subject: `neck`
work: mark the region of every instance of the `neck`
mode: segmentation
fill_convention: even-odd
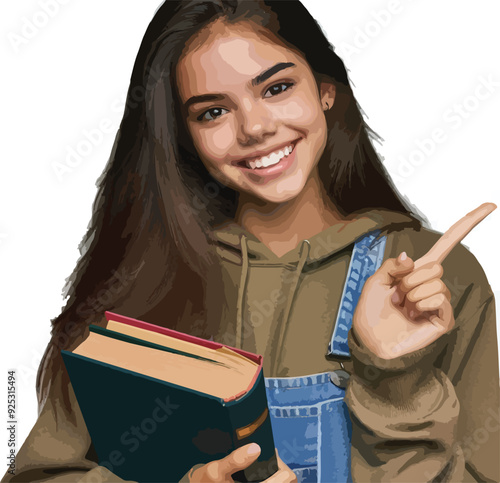
[[[281,203],[265,203],[242,193],[240,196],[235,221],[261,241],[279,256],[296,247],[301,240],[308,238],[335,224],[344,220],[327,194],[316,170],[316,174],[310,177],[300,194],[291,200]]]

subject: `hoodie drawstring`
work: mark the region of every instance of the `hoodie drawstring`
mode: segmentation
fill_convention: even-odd
[[[236,348],[242,348],[243,338],[242,340],[243,324],[243,320],[242,322],[243,314],[243,300],[244,294],[246,290],[248,267],[248,258],[247,237],[244,235],[242,235],[241,240],[242,262],[242,268],[237,301],[237,309],[236,332]]]
[[[288,326],[288,321],[292,304],[296,294],[296,291],[301,274],[310,252],[310,243],[307,239],[302,242],[299,260],[295,271],[290,294],[287,298],[287,303],[285,308],[282,322],[279,331],[277,344],[274,346],[277,348],[277,352],[273,358],[272,365],[272,373],[276,374],[277,365],[280,361],[283,348],[283,342],[286,330]]]
[[[283,315],[283,320],[279,330],[277,347],[278,353],[273,362],[275,366],[281,357],[282,344],[288,324],[288,320],[290,315],[292,305],[295,297],[298,284],[301,274],[309,255],[311,246],[309,240],[303,240],[300,252],[299,260],[295,269],[290,291],[286,299],[286,304]],[[247,240],[246,236],[242,234],[241,241],[242,266],[237,303],[236,332],[236,342],[235,347],[242,348],[243,342],[243,302],[246,291],[248,279],[248,272],[249,262]]]

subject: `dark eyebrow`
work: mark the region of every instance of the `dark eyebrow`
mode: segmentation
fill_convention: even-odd
[[[264,82],[278,72],[285,69],[292,67],[297,67],[294,63],[289,62],[287,63],[279,63],[273,66],[257,76],[251,82],[253,86],[257,86]],[[184,104],[184,108],[187,109],[193,104],[198,103],[224,100],[225,96],[218,94],[203,94],[205,95],[194,96],[188,99]]]
[[[259,85],[264,82],[278,72],[282,70],[287,68],[297,66],[293,63],[290,62],[286,63],[279,63],[268,69],[262,73],[252,80],[252,85],[255,86]]]
[[[194,96],[190,98],[185,102],[184,106],[187,110],[192,104],[205,102],[216,101],[220,101],[226,98],[225,97],[225,96],[217,94],[206,94],[204,95]]]

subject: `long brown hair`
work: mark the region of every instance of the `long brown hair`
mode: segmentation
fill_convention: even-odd
[[[173,328],[186,328],[196,335],[209,336],[203,321],[207,319],[204,297],[207,275],[216,260],[210,249],[212,227],[234,216],[238,200],[238,193],[213,179],[194,151],[180,119],[176,96],[175,67],[189,38],[215,20],[222,18],[227,22],[246,20],[265,30],[305,57],[318,79],[327,77],[336,85],[335,106],[327,113],[328,143],[319,164],[320,173],[326,189],[341,213],[347,215],[373,206],[414,215],[398,194],[371,143],[376,137],[364,120],[349,84],[346,68],[326,38],[321,28],[299,1],[243,0],[201,0],[179,1],[167,0],[158,8],[144,36],[134,65],[124,114],[109,161],[97,183],[98,190],[89,227],[80,245],[81,257],[63,289],[68,300],[60,315],[52,320],[51,340],[40,365],[37,380],[39,404],[45,399],[48,381],[62,368],[59,350],[69,348],[87,332],[89,323],[101,321],[104,310],[112,310]]]

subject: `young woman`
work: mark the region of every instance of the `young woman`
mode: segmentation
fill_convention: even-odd
[[[279,456],[279,471],[265,481],[485,481],[497,479],[498,430],[494,433],[498,404],[498,367],[493,293],[481,268],[464,246],[440,245],[424,257],[439,239],[399,197],[374,150],[367,127],[349,85],[346,69],[314,20],[298,1],[197,0],[165,2],[157,11],[144,36],[133,71],[124,116],[110,161],[101,179],[90,227],[82,243],[83,254],[68,284],[69,302],[53,323],[52,338],[40,366],[37,382],[40,411],[38,421],[18,454],[16,476],[6,474],[3,481],[124,481],[111,471],[119,462],[100,467],[60,355],[61,349],[71,349],[87,336],[89,323],[104,324],[105,309],[262,354]],[[191,468],[182,481],[231,481],[232,474],[250,465],[259,455],[250,444],[222,459]],[[277,418],[289,387],[314,388],[305,401],[294,400],[288,413],[304,411],[311,420]],[[489,431],[488,445],[477,444],[476,431]],[[117,284],[117,274],[127,279],[127,284]]]

